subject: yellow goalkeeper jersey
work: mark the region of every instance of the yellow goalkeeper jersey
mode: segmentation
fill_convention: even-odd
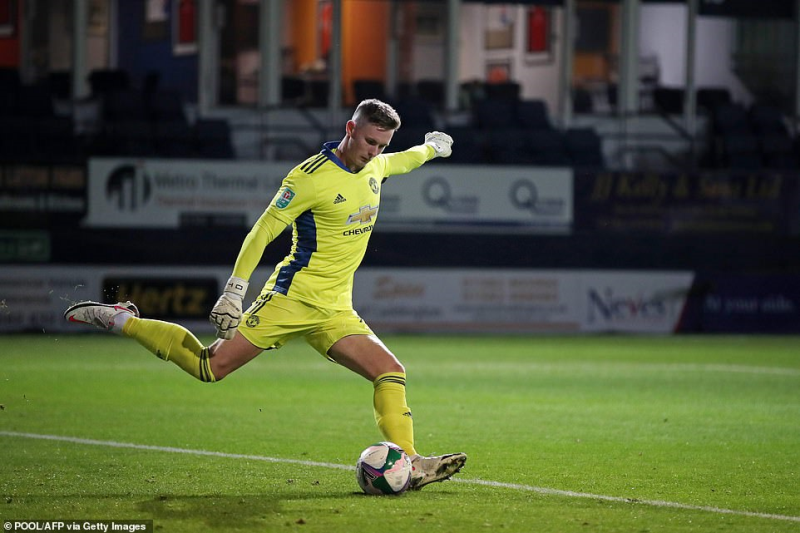
[[[402,152],[377,155],[358,173],[351,172],[333,152],[339,143],[335,141],[323,144],[323,150],[292,169],[283,181],[281,187],[254,228],[253,232],[292,224],[292,246],[290,252],[277,266],[264,286],[264,290],[280,292],[292,298],[319,307],[340,310],[351,309],[354,273],[364,257],[370,236],[378,217],[382,182],[385,177],[410,172],[435,156],[433,149],[423,144]],[[249,246],[247,237],[233,274],[248,279],[263,252],[263,246]],[[274,239],[275,233],[269,235],[267,242]]]

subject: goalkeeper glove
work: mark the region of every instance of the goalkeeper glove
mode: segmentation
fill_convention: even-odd
[[[216,336],[221,339],[229,340],[233,338],[236,330],[240,322],[242,313],[242,303],[248,287],[249,283],[243,279],[231,276],[229,279],[222,294],[217,301],[210,314],[210,322],[216,327]]]
[[[447,134],[442,132],[434,131],[435,132],[430,132],[425,135],[425,144],[430,146],[434,149],[436,157],[449,157],[452,152],[452,147],[453,141],[452,137]]]

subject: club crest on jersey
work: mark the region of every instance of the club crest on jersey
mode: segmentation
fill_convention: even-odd
[[[374,194],[378,194],[379,192],[379,186],[377,181],[374,177],[370,177],[369,181],[369,185],[371,189]]]
[[[347,224],[357,223],[364,224],[370,223],[377,214],[379,207],[377,206],[373,207],[369,205],[361,207],[357,213],[350,214],[347,221]]]
[[[291,188],[285,187],[279,194],[276,200],[275,204],[277,208],[282,209],[286,208],[290,203],[295,196],[295,192],[290,189]]]

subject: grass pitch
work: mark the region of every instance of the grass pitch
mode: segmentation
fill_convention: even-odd
[[[218,384],[203,384],[151,355],[134,342],[111,335],[4,336],[0,344],[0,521],[31,519],[153,520],[156,532],[231,531],[384,532],[709,532],[800,532],[800,338],[794,337],[434,337],[384,337],[407,367],[418,449],[423,453],[468,452],[470,461],[457,479],[397,497],[371,497],[360,494],[351,468],[363,448],[381,438],[372,420],[371,383],[321,358],[301,341],[265,354]]]

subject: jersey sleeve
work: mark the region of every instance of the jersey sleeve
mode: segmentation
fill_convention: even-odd
[[[270,215],[265,211],[261,216],[245,238],[235,263],[232,275],[248,281],[257,266],[267,245],[271,242],[285,229],[287,224]]]
[[[401,152],[385,154],[382,157],[385,163],[385,168],[382,175],[386,176],[408,173],[424,164],[435,156],[435,152],[431,146],[422,144]]]
[[[316,192],[310,180],[303,175],[297,176],[291,174],[284,179],[280,188],[266,209],[246,237],[241,248],[233,269],[233,276],[248,280],[260,261],[266,246],[271,242],[289,225],[304,212],[310,209],[316,201]]]

